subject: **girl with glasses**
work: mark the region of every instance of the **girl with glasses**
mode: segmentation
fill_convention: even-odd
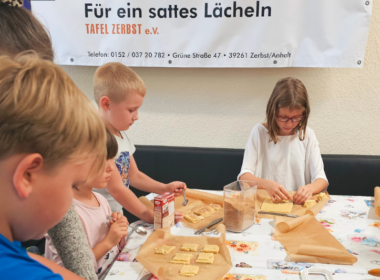
[[[244,157],[241,171],[237,178],[241,180],[253,181],[258,183],[258,189],[266,189],[273,201],[277,202],[292,198],[288,191],[295,191],[293,202],[300,204],[311,198],[313,194],[318,193],[326,189],[328,184],[318,143],[314,131],[307,126],[310,109],[307,91],[301,80],[289,77],[278,81],[267,104],[266,115],[266,122],[255,126],[252,130],[245,149]]]

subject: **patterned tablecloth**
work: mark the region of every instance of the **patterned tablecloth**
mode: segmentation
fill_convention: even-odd
[[[374,201],[372,197],[346,196],[339,196],[331,195],[331,199],[316,217],[327,230],[340,242],[346,247],[349,252],[357,257],[358,261],[353,266],[343,265],[331,265],[311,263],[295,263],[286,261],[286,253],[280,242],[273,240],[274,222],[270,219],[257,219],[256,224],[242,233],[227,233],[227,245],[230,250],[233,267],[224,279],[233,280],[238,279],[243,280],[247,279],[258,280],[301,280],[300,271],[310,267],[326,269],[331,272],[335,280],[359,280],[380,279],[380,277],[374,277],[367,274],[368,269],[380,268],[380,218],[376,216],[373,205]],[[126,246],[107,274],[105,280],[117,280],[122,279],[139,280],[149,273],[135,258],[140,247],[145,241],[147,237],[142,237],[133,232],[129,237]],[[192,234],[192,230],[177,225],[176,231],[184,234]],[[134,224],[141,224],[148,229],[148,234],[153,233],[153,225],[145,224],[141,221]],[[326,279],[319,275],[311,279]],[[223,192],[213,192],[221,195]]]

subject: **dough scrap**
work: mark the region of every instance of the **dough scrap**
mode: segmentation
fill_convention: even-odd
[[[177,252],[173,259],[170,263],[178,264],[182,264],[189,265],[190,263],[190,261],[193,256],[192,254],[178,253]]]
[[[196,212],[202,209],[203,208],[205,207],[203,206],[200,206],[196,207],[189,211]]]
[[[219,204],[210,204],[209,206],[211,207],[216,211],[222,208],[223,207]]]
[[[180,249],[182,251],[191,251],[196,252],[198,248],[199,245],[198,244],[188,243],[184,243]]]
[[[212,253],[200,253],[196,261],[198,263],[212,264],[214,260],[214,254]]]
[[[163,245],[158,248],[157,248],[155,252],[156,254],[160,254],[164,255],[168,254],[173,251],[176,247],[175,246],[171,246]]]
[[[186,214],[185,216],[184,214],[184,219],[188,221],[189,222],[193,223],[197,223],[205,218],[202,216],[198,216],[194,214]]]
[[[193,213],[200,216],[206,217],[213,213],[214,212],[215,212],[214,208],[213,208],[209,206],[207,206],[200,208],[201,209],[197,208],[193,209]]]
[[[318,203],[314,200],[306,200],[303,205],[303,207],[309,209]]]
[[[199,267],[195,266],[186,265],[182,267],[179,274],[182,276],[187,276],[189,277],[197,275],[198,271],[199,271]]]
[[[217,245],[205,245],[205,246],[202,250],[202,252],[208,253],[212,253],[217,254],[219,251],[219,246]]]
[[[263,203],[261,207],[261,211],[271,212],[284,213],[290,213],[291,210],[293,206],[293,202],[288,200],[280,201],[282,202],[275,203],[269,198],[267,197]]]
[[[321,201],[327,197],[325,193],[319,193],[317,196],[318,201]]]

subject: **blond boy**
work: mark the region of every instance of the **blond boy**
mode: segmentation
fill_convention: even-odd
[[[4,56],[0,56],[0,228],[0,271],[1,279],[79,279],[76,275],[38,256],[32,256],[40,262],[31,259],[17,241],[42,238],[46,231],[62,219],[72,203],[73,189],[87,180],[88,176],[96,173],[105,165],[106,139],[104,125],[89,101],[62,69],[50,62],[41,60],[34,54],[23,54],[14,59]]]
[[[129,190],[129,184],[143,191],[161,194],[167,192],[174,192],[179,196],[186,187],[186,184],[178,181],[167,184],[161,183],[150,178],[139,170],[133,156],[135,149],[126,132],[133,123],[138,120],[138,110],[143,103],[146,92],[146,88],[143,81],[134,71],[120,63],[107,63],[97,69],[94,78],[94,96],[99,108],[99,113],[108,128],[116,137],[119,147],[115,162],[120,175],[118,181],[111,179],[107,189],[99,191],[107,198],[113,211],[122,211],[122,206],[133,214],[146,221],[153,222],[153,213],[148,211],[136,198],[133,193]],[[120,176],[121,180],[123,184],[120,184]],[[181,218],[180,214],[177,218]]]

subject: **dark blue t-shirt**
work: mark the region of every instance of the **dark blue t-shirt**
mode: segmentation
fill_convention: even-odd
[[[38,262],[30,258],[27,253],[25,248],[22,248],[20,242],[17,241],[11,242],[2,235],[0,233],[0,279],[4,280],[25,279],[58,280],[64,280],[59,274],[55,274],[48,268],[44,266]]]

